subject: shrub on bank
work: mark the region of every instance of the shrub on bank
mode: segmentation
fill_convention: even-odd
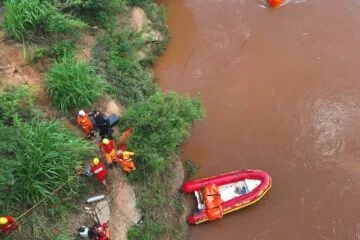
[[[194,121],[203,118],[204,114],[200,99],[193,99],[188,96],[182,97],[175,93],[164,93],[158,92],[146,100],[137,104],[127,109],[119,124],[123,128],[133,127],[134,131],[129,141],[129,149],[137,153],[137,157],[138,165],[140,170],[133,173],[136,178],[143,178],[141,169],[145,169],[147,173],[153,172],[162,173],[166,166],[166,162],[177,150],[179,146],[185,138],[189,136],[192,125]]]
[[[79,62],[73,57],[66,56],[52,66],[47,76],[47,87],[52,103],[65,113],[75,108],[90,106],[100,97],[105,87],[105,83],[102,79],[95,75],[92,69],[85,63]]]
[[[99,41],[94,50],[94,59],[96,59],[95,65],[97,69],[115,89],[116,96],[125,106],[129,106],[135,103],[146,99],[157,91],[157,86],[151,73],[140,64],[140,60],[137,52],[144,46],[144,43],[140,36],[140,34],[126,30],[123,30],[117,33],[109,34]]]
[[[86,21],[93,25],[97,25],[102,27],[110,23],[113,21],[115,14],[123,9],[125,5],[123,0],[70,0],[66,1],[58,0],[54,0],[56,6],[64,12],[70,13]]]

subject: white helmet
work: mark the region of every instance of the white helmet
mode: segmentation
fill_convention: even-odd
[[[86,226],[81,226],[79,229],[79,235],[83,238],[88,238],[89,236],[89,228],[85,227]]]
[[[80,110],[78,114],[80,116],[85,116],[85,111],[84,110]]]

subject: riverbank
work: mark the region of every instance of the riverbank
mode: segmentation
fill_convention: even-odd
[[[74,22],[68,22],[58,15],[69,26],[69,31],[58,33],[47,42],[38,36],[48,36],[47,30],[35,36],[32,31],[38,31],[36,26],[3,36],[0,52],[2,59],[0,70],[2,71],[1,86],[4,99],[19,97],[7,103],[15,104],[10,112],[21,118],[25,129],[30,126],[20,113],[31,111],[39,112],[35,120],[45,123],[52,121],[74,132],[64,132],[82,141],[82,134],[70,121],[79,108],[91,109],[96,108],[107,113],[124,114],[120,120],[119,126],[120,132],[128,127],[134,127],[134,132],[128,143],[129,149],[136,152],[136,162],[138,170],[125,177],[118,169],[110,172],[109,181],[113,189],[109,196],[111,204],[110,228],[114,239],[185,239],[187,234],[186,221],[182,219],[184,206],[183,197],[178,191],[183,181],[183,169],[181,163],[176,157],[179,145],[188,136],[193,121],[200,119],[203,115],[200,101],[172,93],[161,93],[151,72],[151,66],[165,49],[169,38],[165,22],[165,10],[152,1],[140,1],[136,3],[129,1],[123,2],[117,13],[107,12],[109,18],[117,21],[107,21],[102,18],[102,25],[96,26],[85,17],[89,11],[84,15],[79,15],[84,22],[77,21],[75,27],[85,28],[81,34],[72,30]],[[60,179],[53,185],[39,185],[41,191],[49,193],[65,181],[66,185],[59,193],[51,193],[51,197],[36,209],[19,219],[21,226],[9,239],[31,238],[36,239],[74,239],[76,227],[82,224],[91,224],[91,217],[83,212],[85,205],[79,203],[90,194],[106,193],[99,189],[99,184],[91,179],[86,179],[71,176],[72,182],[68,184],[69,178]],[[68,167],[75,169],[99,154],[95,148],[96,142],[83,142],[73,147],[75,152],[80,145],[89,146],[79,157],[78,162]],[[2,204],[2,212],[8,212],[17,216],[43,198],[40,191],[38,196],[29,200],[20,207],[15,200],[12,206]],[[1,152],[1,160],[9,171],[15,172],[13,176],[7,175],[0,185],[2,191],[10,191],[9,178],[23,178],[9,164],[15,155]],[[84,93],[81,97],[87,99],[87,104],[79,103],[76,98],[64,101],[65,97],[75,90],[71,87],[76,83],[77,87],[94,93],[95,97]],[[29,185],[34,186],[32,182],[57,175],[58,168],[49,173],[45,168],[44,175],[34,176]],[[58,77],[62,78],[60,88],[64,87],[64,81],[70,80],[72,84],[65,89],[53,88],[54,81],[58,81]],[[24,87],[26,93],[20,96],[8,86],[13,84],[16,89]],[[14,126],[6,126],[8,119],[0,118],[1,124],[11,131],[17,131]],[[20,44],[10,40],[21,33],[25,44]],[[38,146],[41,151],[50,151],[57,158],[56,151]],[[24,96],[29,105],[24,106],[16,104],[24,101]],[[90,78],[94,86],[84,85]],[[10,20],[5,17],[5,32]],[[68,69],[67,75],[57,69]],[[16,195],[17,191],[13,188],[10,193]],[[19,199],[26,197],[19,192]],[[53,8],[42,7],[51,12]],[[3,196],[1,201],[9,201]],[[58,140],[53,139],[55,147]],[[140,210],[140,214],[136,213],[136,208]],[[143,118],[145,113],[150,118]],[[23,5],[29,2],[20,1]],[[56,212],[54,202],[58,207]],[[41,16],[46,20],[47,16]]]

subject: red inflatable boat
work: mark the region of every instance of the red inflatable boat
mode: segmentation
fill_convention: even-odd
[[[192,215],[188,217],[189,224],[197,224],[222,218],[223,215],[251,205],[258,201],[268,192],[271,187],[271,178],[269,174],[263,171],[257,170],[240,170],[221,175],[203,179],[185,182],[182,187],[182,191],[189,193],[194,192],[198,205],[198,210]]]

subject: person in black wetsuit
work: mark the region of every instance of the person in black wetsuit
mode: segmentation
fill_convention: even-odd
[[[99,134],[102,140],[104,138],[113,139],[112,134],[112,130],[110,124],[109,118],[103,113],[99,111],[96,110],[91,113],[95,121],[95,127],[99,129]]]

